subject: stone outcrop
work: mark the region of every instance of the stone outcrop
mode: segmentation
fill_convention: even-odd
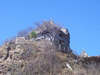
[[[37,37],[36,39],[39,40],[44,39],[49,40],[53,43],[55,43],[53,44],[57,46],[57,48],[60,48],[58,49],[64,52],[71,52],[70,45],[70,35],[68,31],[68,29],[62,28],[58,26],[55,25],[54,22],[49,21],[51,22],[46,22],[43,24],[38,27],[40,28],[36,28],[40,30],[40,32],[38,32]]]

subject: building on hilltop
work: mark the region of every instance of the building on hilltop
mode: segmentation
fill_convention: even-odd
[[[16,37],[15,45],[16,44],[23,44],[25,41],[25,37]]]

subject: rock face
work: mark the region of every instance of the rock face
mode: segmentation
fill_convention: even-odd
[[[37,34],[37,38],[38,40],[43,39],[49,40],[53,43],[55,43],[53,44],[57,46],[57,48],[60,48],[58,49],[64,52],[70,52],[71,51],[70,46],[70,35],[68,31],[68,29],[63,28],[56,26],[53,22],[49,21],[51,22],[45,22],[44,24],[40,25],[38,29],[40,30],[40,33]]]
[[[65,31],[66,29],[66,33],[60,30],[61,31],[57,31],[59,32],[55,35],[54,40],[54,42],[58,48],[64,52],[70,52],[71,51],[70,46],[70,36],[68,31],[67,30],[66,28]]]

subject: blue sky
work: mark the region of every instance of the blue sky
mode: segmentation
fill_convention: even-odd
[[[2,44],[4,40],[13,36],[16,36],[17,32],[21,30],[25,29],[28,27],[33,26],[34,28],[34,23],[40,21],[45,20],[49,20],[51,16],[55,22],[62,25],[64,27],[68,28],[70,32],[71,36],[71,44],[70,44],[72,49],[79,53],[83,50],[87,50],[85,51],[90,55],[100,55],[100,0],[0,0],[0,44]]]

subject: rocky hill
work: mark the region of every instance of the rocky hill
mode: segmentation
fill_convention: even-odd
[[[81,56],[74,54],[72,49],[70,47],[70,34],[66,28],[63,28],[57,25],[52,21],[50,20],[51,21],[46,21],[41,24],[38,24],[37,28],[31,30],[27,32],[28,31],[20,32],[16,38],[12,39],[7,42],[4,43],[0,48],[0,75],[100,75],[100,57],[98,56],[92,56],[90,57],[85,54],[82,54]]]

